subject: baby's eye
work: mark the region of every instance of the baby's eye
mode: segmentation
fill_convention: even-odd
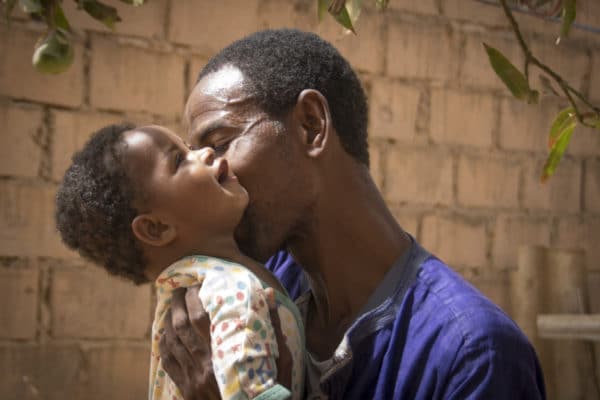
[[[175,170],[177,170],[181,164],[183,162],[184,158],[183,154],[181,152],[177,152],[175,155],[174,162]]]

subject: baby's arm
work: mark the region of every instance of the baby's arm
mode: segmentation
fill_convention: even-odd
[[[199,297],[210,318],[211,324],[211,341],[213,368],[223,399],[243,399],[247,398],[270,399],[284,399],[290,396],[290,391],[276,383],[277,371],[275,360],[278,355],[278,348],[270,318],[266,295],[258,278],[243,267],[227,267],[220,271],[213,270],[207,273],[199,293]]]

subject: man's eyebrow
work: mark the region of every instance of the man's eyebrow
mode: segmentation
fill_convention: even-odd
[[[193,135],[198,137],[198,143],[203,141],[214,132],[220,129],[226,128],[227,129],[235,128],[235,126],[231,124],[221,120],[217,121],[214,121],[210,123],[198,130],[198,132]]]

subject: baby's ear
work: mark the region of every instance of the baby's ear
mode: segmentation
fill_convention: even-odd
[[[137,239],[150,246],[159,247],[165,246],[172,242],[177,236],[177,232],[175,227],[158,219],[157,217],[151,214],[142,214],[135,217],[131,224],[132,229]]]

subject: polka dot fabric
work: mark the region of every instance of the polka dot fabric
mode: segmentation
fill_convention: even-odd
[[[179,287],[188,287],[202,281],[199,297],[211,320],[211,340],[213,369],[223,399],[284,398],[288,391],[275,384],[277,373],[275,360],[278,356],[278,347],[271,322],[263,283],[251,272],[241,265],[216,258],[203,256],[190,256],[180,260],[162,272],[156,281],[157,303],[152,332],[152,344],[149,399],[154,400],[173,400],[182,399],[181,393],[162,368],[158,345],[164,329],[164,318],[170,304],[172,291]],[[283,332],[294,361],[292,377],[291,399],[302,399],[304,375],[304,337],[302,323],[297,308],[288,297],[276,291],[276,299]]]

